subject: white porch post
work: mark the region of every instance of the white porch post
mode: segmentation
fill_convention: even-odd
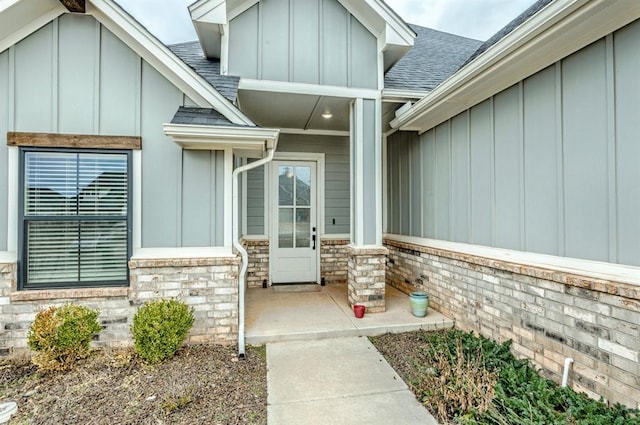
[[[349,249],[348,272],[349,300],[351,304],[364,304],[369,312],[385,312],[385,268],[387,251],[382,244],[382,140],[381,117],[381,99],[358,99],[352,103],[351,110],[350,149],[351,165],[351,244]]]

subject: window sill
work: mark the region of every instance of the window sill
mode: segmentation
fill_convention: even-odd
[[[87,288],[65,289],[26,290],[13,292],[10,296],[11,302],[68,299],[104,298],[119,297],[126,297],[129,291],[129,287],[103,287],[101,288]]]

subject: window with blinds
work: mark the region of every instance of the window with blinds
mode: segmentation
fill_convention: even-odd
[[[21,274],[22,288],[27,289],[108,285],[124,285],[128,284],[129,232],[130,215],[129,198],[130,187],[129,174],[130,153],[126,151],[95,152],[91,151],[47,151],[22,149],[23,188],[22,192],[21,213],[23,227],[21,246],[22,257]]]

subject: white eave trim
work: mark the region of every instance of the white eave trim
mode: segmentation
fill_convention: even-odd
[[[47,12],[36,17],[28,23],[22,26],[17,30],[11,33],[2,39],[0,39],[0,52],[3,52],[9,48],[30,35],[42,27],[46,25],[66,12],[66,9],[59,2],[59,7],[55,7]],[[22,0],[7,0],[7,3],[0,4],[0,14],[7,10],[12,6]]]
[[[378,99],[382,93],[379,90],[362,88],[352,88],[336,86],[320,85],[303,83],[285,82],[267,80],[245,79],[243,78],[239,80],[238,90],[284,93],[300,95],[306,95],[336,97],[349,98],[355,98]]]
[[[390,125],[401,130],[424,132],[552,64],[631,22],[640,16],[640,3],[636,0],[556,0],[547,6],[452,76],[418,102],[406,113],[391,121]]]
[[[166,78],[186,94],[201,107],[214,108],[235,124],[244,125],[253,125],[250,119],[246,116],[204,79],[200,76],[133,18],[111,0],[89,0],[87,7],[87,13],[93,16],[162,74]]]
[[[169,136],[184,149],[215,150],[233,149],[239,152],[254,152],[258,157],[268,149],[274,149],[276,148],[280,130],[254,127],[233,127],[175,124],[163,124],[164,133]]]
[[[382,101],[390,103],[404,103],[408,101],[414,100],[418,100],[424,97],[429,94],[429,91],[419,91],[396,89],[383,89],[382,94]]]

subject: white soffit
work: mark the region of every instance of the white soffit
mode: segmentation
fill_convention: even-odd
[[[415,104],[412,108],[391,122],[391,126],[400,130],[424,132],[471,107],[605,36],[610,33],[632,22],[640,17],[640,1],[634,0],[556,0],[550,4],[456,73]]]
[[[232,127],[197,125],[175,124],[164,124],[163,129],[165,134],[171,138],[184,149],[201,150],[218,150],[233,149],[235,155],[241,157],[262,158],[267,149],[276,149],[280,130],[254,127]]]

